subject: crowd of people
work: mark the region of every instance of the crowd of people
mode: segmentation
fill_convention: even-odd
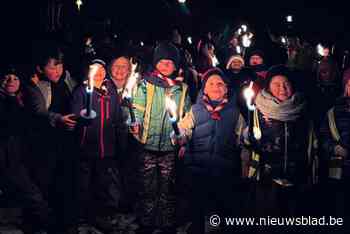
[[[218,45],[208,36],[200,40],[195,50],[187,50],[178,31],[174,31],[172,40],[159,42],[143,57],[136,57],[128,53],[128,47],[118,51],[94,50],[89,42],[86,47],[81,77],[72,77],[60,48],[55,46],[43,49],[34,64],[34,74],[25,75],[13,64],[1,70],[0,83],[0,203],[21,207],[23,211],[23,222],[20,228],[26,233],[192,233],[231,233],[245,227],[219,227],[212,231],[206,224],[212,214],[234,217],[283,217],[332,215],[346,219],[349,211],[347,186],[350,176],[348,155],[350,148],[350,69],[341,71],[329,51],[316,59],[310,69],[295,66],[302,51],[288,49],[288,60],[272,66],[266,65],[264,48],[253,49],[244,55],[237,52],[232,44]],[[216,47],[224,50],[224,56],[216,56]],[[110,56],[105,56],[101,51],[109,52]]]

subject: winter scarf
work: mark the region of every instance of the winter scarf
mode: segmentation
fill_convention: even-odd
[[[167,77],[163,75],[159,72],[156,70],[152,72],[148,74],[147,74],[145,79],[153,84],[166,88],[168,88],[177,85],[181,85],[181,81]]]
[[[228,100],[229,99],[225,98],[221,101],[217,103],[215,103],[209,99],[210,98],[206,95],[203,95],[202,98],[204,104],[206,108],[210,114],[212,119],[215,120],[220,120],[221,118],[220,112],[224,107]]]
[[[285,122],[288,121],[293,121],[297,119],[305,108],[306,104],[303,98],[300,93],[295,93],[292,97],[285,101],[281,102],[264,89],[257,96],[255,101],[257,109],[265,116],[268,118],[277,120]]]

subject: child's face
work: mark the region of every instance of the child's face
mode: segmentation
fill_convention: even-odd
[[[230,69],[237,70],[241,70],[243,66],[243,65],[241,61],[237,59],[236,59],[234,60],[233,60],[230,67],[232,68]]]
[[[162,75],[166,76],[170,76],[174,73],[176,69],[175,65],[173,61],[168,59],[162,59],[157,63],[156,68]]]
[[[57,82],[59,80],[63,73],[63,65],[62,63],[58,63],[58,61],[54,59],[50,59],[48,63],[45,66],[43,70],[45,75],[49,80],[53,82]]]
[[[249,62],[251,66],[254,66],[263,64],[263,60],[260,56],[256,55],[252,55],[254,56],[251,56]]]
[[[98,69],[94,77],[94,81],[98,83],[103,82],[103,79],[104,81],[106,75],[106,71],[104,67],[102,65],[98,65]]]
[[[210,99],[215,101],[219,101],[223,100],[228,91],[225,83],[219,75],[213,75],[208,78],[208,79],[205,86],[204,92]]]
[[[6,75],[4,80],[3,81],[2,85],[6,92],[10,94],[14,94],[19,90],[20,86],[20,81],[18,77],[16,75],[12,74],[7,74],[9,75]]]
[[[281,75],[277,75],[272,78],[269,88],[272,95],[282,102],[287,100],[292,96],[293,92],[292,86],[291,84],[286,77]]]
[[[115,60],[111,67],[111,74],[113,79],[119,83],[120,83],[121,86],[125,86],[124,85],[131,71],[131,68],[129,60],[123,57],[122,57]]]

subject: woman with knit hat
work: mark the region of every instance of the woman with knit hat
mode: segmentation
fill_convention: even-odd
[[[145,230],[145,233],[152,233],[152,229],[161,229],[170,233],[174,233],[175,221],[175,161],[176,157],[174,153],[175,149],[170,140],[170,135],[172,128],[165,104],[165,98],[169,97],[173,99],[177,106],[177,114],[180,121],[190,108],[190,100],[187,85],[176,79],[179,67],[179,53],[174,45],[167,43],[161,43],[154,49],[153,62],[154,69],[151,73],[144,75],[143,80],[138,86],[136,94],[133,98],[133,104],[135,108],[135,115],[138,123],[142,123],[137,127],[133,127],[131,131],[142,146],[142,151],[139,156],[139,166],[138,173],[140,181],[138,215],[141,223]]]
[[[292,215],[301,210],[304,201],[301,197],[301,192],[305,185],[309,183],[311,173],[310,170],[313,161],[312,148],[314,141],[313,129],[307,111],[307,104],[303,96],[298,90],[294,82],[292,73],[283,65],[273,66],[268,72],[266,79],[266,88],[261,91],[257,96],[255,100],[256,109],[254,112],[253,127],[245,137],[246,142],[252,150],[251,164],[248,177],[253,179],[254,191],[250,202],[253,206],[252,212],[256,215],[262,216],[269,215]],[[302,191],[306,194],[308,191]]]
[[[214,212],[215,214],[238,215],[239,213],[238,205],[240,201],[237,191],[242,188],[237,185],[241,174],[240,149],[238,145],[244,122],[237,105],[235,94],[229,93],[228,84],[228,80],[220,69],[214,68],[207,71],[203,77],[203,86],[196,103],[191,110],[179,124],[180,128],[187,138],[182,142],[189,141],[186,146],[184,155],[185,173],[184,177],[187,191],[185,191],[188,196],[190,207],[190,220],[193,222],[190,233],[204,233],[204,217]]]

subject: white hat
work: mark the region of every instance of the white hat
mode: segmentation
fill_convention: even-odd
[[[229,69],[231,64],[234,60],[238,60],[242,63],[243,67],[245,63],[243,57],[241,55],[237,54],[233,55],[232,55],[229,59],[226,66],[226,69]]]

